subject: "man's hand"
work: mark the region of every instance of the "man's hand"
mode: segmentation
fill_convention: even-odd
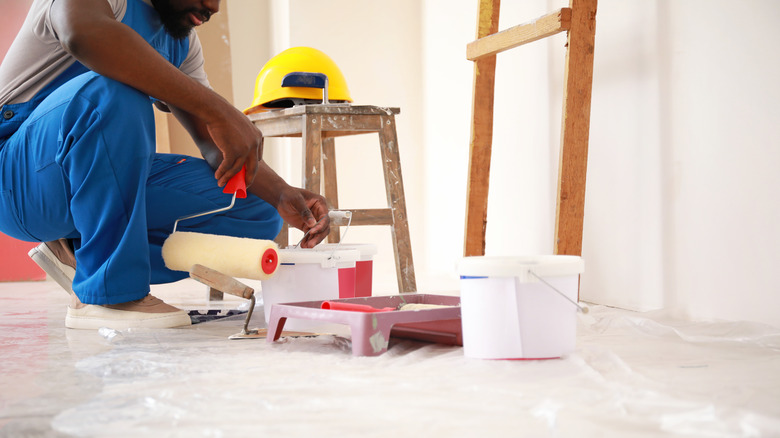
[[[245,115],[234,108],[226,113],[221,113],[216,120],[204,122],[212,143],[222,152],[221,161],[215,171],[215,177],[220,187],[224,186],[233,175],[240,171],[242,166],[246,166],[246,181],[247,187],[251,186],[257,171],[258,162],[262,157],[264,143],[262,134],[248,119]]]
[[[300,245],[304,248],[312,248],[327,237],[330,231],[330,220],[328,216],[328,208],[324,197],[306,190],[289,186],[281,194],[277,208],[278,212],[285,221],[304,232],[308,232]]]

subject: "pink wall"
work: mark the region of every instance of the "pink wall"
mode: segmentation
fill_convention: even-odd
[[[27,253],[36,243],[22,242],[0,233],[0,281],[41,280],[45,279],[45,274],[27,257]],[[0,59],[4,59],[5,55],[26,15],[32,0],[0,0],[0,11],[2,11],[4,24],[0,27]]]
[[[2,11],[4,24],[0,28],[0,59],[4,58],[5,55],[18,30],[22,24],[32,2],[32,0],[0,0],[0,11]]]

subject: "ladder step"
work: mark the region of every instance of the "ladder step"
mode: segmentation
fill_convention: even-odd
[[[519,25],[479,39],[467,45],[467,59],[473,61],[480,58],[493,55],[509,49],[566,31],[570,28],[571,20],[571,8],[562,8],[549,14],[543,16],[531,22]]]
[[[350,226],[379,225],[393,225],[394,221],[393,222],[392,210],[389,208],[373,209],[357,209],[353,210],[338,208],[341,210],[348,210],[352,212],[352,218]],[[331,220],[331,226],[346,226],[349,220],[345,218],[337,218]]]

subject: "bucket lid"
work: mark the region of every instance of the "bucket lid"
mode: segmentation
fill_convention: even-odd
[[[363,257],[376,255],[378,252],[377,245],[368,243],[355,244],[339,243],[323,243],[315,246],[313,249],[323,251],[331,251],[335,249],[344,250],[357,250]]]
[[[360,260],[360,253],[356,250],[349,249],[332,251],[323,251],[314,249],[300,248],[286,248],[278,251],[280,265],[311,264],[319,264],[323,267],[339,267],[354,266],[355,262]]]
[[[459,264],[458,271],[461,276],[502,277],[519,277],[520,281],[531,282],[536,280],[530,272],[540,277],[563,276],[581,274],[584,270],[584,261],[580,256],[558,255],[544,255],[542,256],[476,256],[463,258]]]

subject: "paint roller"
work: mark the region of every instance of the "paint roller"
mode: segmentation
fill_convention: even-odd
[[[190,271],[193,265],[199,264],[233,277],[261,280],[269,279],[274,273],[278,265],[278,247],[275,242],[268,240],[246,238],[190,232],[175,232],[168,237],[162,246],[162,255],[166,265],[170,270]]]
[[[226,275],[234,277],[261,280],[267,279],[274,274],[278,265],[278,245],[270,240],[245,238],[190,232],[176,232],[178,222],[184,220],[229,210],[234,206],[236,198],[246,198],[245,167],[240,172],[230,179],[222,192],[233,194],[232,201],[227,207],[194,214],[177,219],[172,233],[165,241],[162,248],[162,257],[167,267],[172,270],[190,272],[194,265],[202,265]]]

